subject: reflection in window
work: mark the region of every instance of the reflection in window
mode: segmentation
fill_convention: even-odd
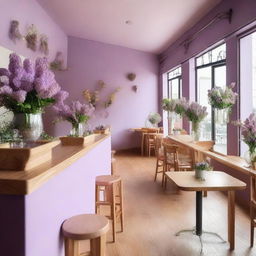
[[[226,56],[226,46],[227,45],[223,44],[211,50],[196,58],[196,73],[197,81],[196,79],[197,89],[197,102],[202,105],[207,107],[208,116],[202,121],[201,125],[201,129],[200,140],[214,140],[215,142],[214,150],[226,154],[227,152],[227,125],[222,125],[214,123],[214,111],[210,105],[208,101],[208,90],[210,90],[214,87],[220,87],[225,88],[226,84],[226,66],[225,62]]]
[[[254,32],[240,39],[240,119],[245,120],[252,112],[256,112],[256,32]],[[241,141],[240,148],[240,155],[244,157],[244,153],[249,149],[247,145]]]
[[[182,97],[182,81],[181,77],[182,73],[181,67],[178,67],[168,72],[167,76],[168,80],[168,98],[174,99],[178,99]],[[182,119],[177,119],[174,125],[175,128],[182,128]]]

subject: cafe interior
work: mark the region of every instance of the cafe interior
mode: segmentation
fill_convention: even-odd
[[[0,41],[0,256],[158,256],[256,256],[256,101],[256,0],[160,0],[108,0],[1,0]]]

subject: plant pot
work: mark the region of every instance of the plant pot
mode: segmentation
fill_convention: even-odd
[[[18,129],[24,141],[35,141],[39,139],[43,131],[43,124],[42,117],[42,113],[33,114],[19,113],[17,114],[15,114],[14,117],[13,123],[15,128]]]
[[[205,178],[207,170],[195,170],[195,175],[196,179],[205,180]]]

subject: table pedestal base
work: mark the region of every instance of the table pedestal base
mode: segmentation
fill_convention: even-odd
[[[218,237],[221,241],[221,243],[226,243],[226,241],[218,234],[214,232],[206,231],[202,231],[202,234],[198,235],[196,233],[196,228],[192,229],[185,229],[180,231],[175,234],[177,236],[178,236],[183,233],[192,233],[193,235],[197,235],[199,238],[201,246],[200,255],[203,255],[203,244],[202,235],[205,234],[212,235]]]

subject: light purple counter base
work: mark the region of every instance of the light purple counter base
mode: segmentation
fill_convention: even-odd
[[[61,226],[64,220],[72,216],[83,213],[94,213],[94,206],[95,176],[111,173],[111,139],[109,137],[94,148],[84,156],[56,176],[51,179],[31,194],[24,196],[0,196],[1,209],[0,214],[0,243],[1,255],[16,256],[64,256],[63,239],[61,233]]]

